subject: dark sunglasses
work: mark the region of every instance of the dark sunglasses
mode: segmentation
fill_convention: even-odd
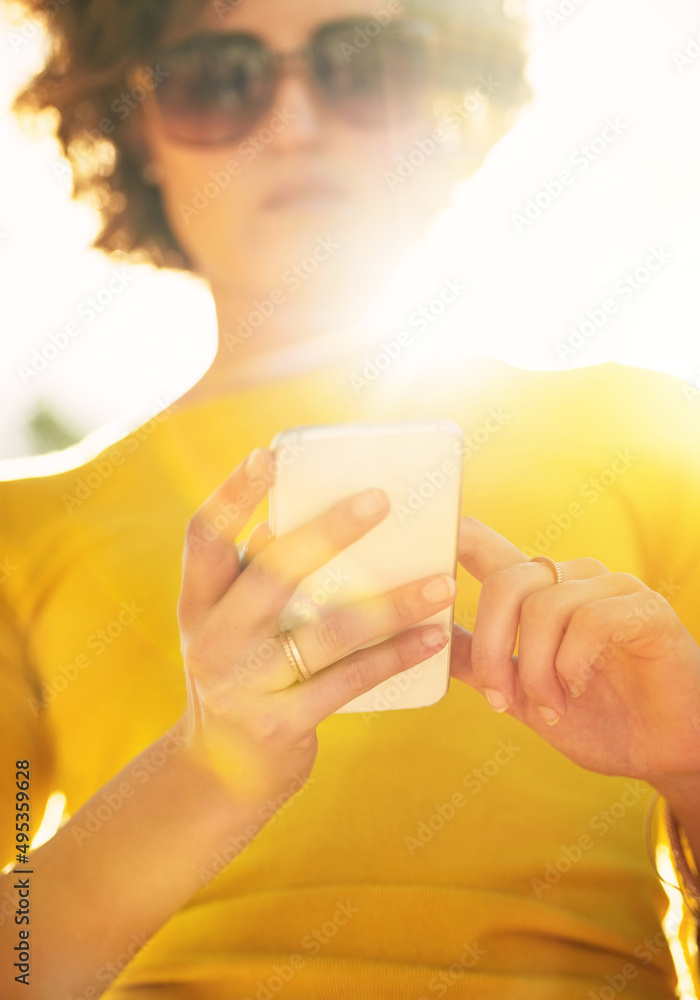
[[[424,106],[431,82],[436,82],[440,70],[441,34],[437,26],[425,21],[404,19],[374,28],[370,36],[366,19],[345,19],[319,25],[305,48],[295,53],[278,53],[269,49],[258,36],[247,33],[210,33],[197,35],[156,55],[162,80],[154,91],[167,134],[176,141],[199,145],[236,142],[246,136],[271,109],[280,78],[290,64],[302,63],[317,95],[325,105],[345,121],[362,128],[377,129],[418,114]]]

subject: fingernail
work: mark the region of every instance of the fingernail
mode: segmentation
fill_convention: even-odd
[[[508,707],[508,703],[506,698],[500,691],[493,689],[484,689],[484,694],[491,708],[496,712],[504,712]]]
[[[442,576],[433,579],[426,583],[422,589],[422,595],[426,600],[436,603],[440,603],[449,599],[455,594],[456,588],[455,582],[452,577]]]
[[[569,681],[567,679],[560,676],[560,680],[572,698],[576,698],[580,696],[581,692]]]
[[[375,517],[383,508],[385,503],[384,498],[384,494],[378,489],[372,489],[359,494],[354,500],[352,504],[352,510],[353,514],[362,519],[369,519]]]
[[[265,450],[261,448],[256,448],[249,456],[246,461],[243,468],[244,474],[248,480],[252,481],[264,477],[267,470],[268,456]]]
[[[421,640],[424,646],[429,649],[436,650],[440,649],[445,645],[448,640],[448,632],[441,626],[431,626],[422,631]]]
[[[543,719],[549,726],[553,726],[557,724],[560,718],[559,714],[554,710],[550,708],[542,706],[537,706],[539,712]]]

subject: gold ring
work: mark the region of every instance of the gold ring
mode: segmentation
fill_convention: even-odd
[[[310,679],[311,675],[303,661],[292,634],[290,630],[282,630],[279,636],[288,659],[298,681],[302,682]]]
[[[555,577],[555,584],[558,584],[562,582],[563,578],[561,567],[559,564],[549,557],[543,555],[541,556],[533,557],[530,561],[540,562],[550,567],[554,573]]]

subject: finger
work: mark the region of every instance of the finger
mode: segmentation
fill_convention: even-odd
[[[632,593],[602,599],[579,608],[573,613],[557,654],[555,664],[556,670],[579,694],[583,693],[617,654],[618,650],[627,647],[636,655],[661,656],[668,652],[669,630],[675,616],[667,601],[659,594],[643,586]]]
[[[452,628],[452,634],[450,664],[450,675],[471,686],[481,690],[473,670],[471,658],[472,638],[472,633],[455,623]]]
[[[647,589],[641,581],[627,573],[606,574],[586,580],[576,579],[532,594],[523,601],[521,612],[518,666],[518,677],[527,696],[538,708],[545,721],[552,725],[566,714],[567,700],[565,691],[558,679],[556,667],[557,655],[564,636],[574,616],[578,613],[585,621],[588,614],[585,608],[607,598]],[[561,676],[564,685],[572,695],[580,689],[573,680],[564,672]]]
[[[265,449],[257,449],[237,466],[229,477],[200,507],[188,524],[183,559],[183,577],[179,605],[179,615],[189,618],[199,613],[203,607],[211,606],[219,600],[239,574],[239,562],[235,544],[236,535],[240,532],[267,491],[268,483],[261,473],[273,459],[271,453]]]
[[[471,517],[464,517],[460,520],[458,542],[458,561],[477,580],[482,581],[491,574],[509,567],[515,564],[528,562],[528,557],[514,545],[502,536],[481,522]]]
[[[370,690],[381,682],[422,662],[444,647],[450,637],[442,626],[431,625],[409,630],[385,641],[355,652],[329,667],[320,671],[309,680],[291,687],[289,691],[292,701],[291,712],[304,731],[315,728],[330,715],[356,697]]]
[[[447,575],[431,577],[405,585],[379,597],[339,608],[324,615],[319,621],[302,625],[294,631],[294,638],[302,658],[311,673],[327,667],[368,643],[402,632],[450,605],[455,599],[457,588],[454,579]]]
[[[325,564],[349,545],[364,535],[385,517],[389,510],[388,496],[381,489],[369,489],[332,506],[328,511],[273,541],[253,560],[231,590],[230,597],[238,617],[257,627],[270,627],[276,624],[280,612],[291,596],[301,580]]]
[[[313,674],[344,658],[364,645],[401,632],[449,606],[456,596],[456,583],[450,576],[437,576],[410,583],[379,597],[338,608],[326,614],[318,621],[303,624],[293,630],[292,638],[307,670]],[[232,665],[232,678],[249,686],[253,683],[259,689],[278,691],[289,687],[297,679],[283,644],[277,636],[262,639],[246,652],[243,662]]]
[[[521,628],[520,653],[523,647],[522,610],[529,601],[533,611],[540,610],[535,595],[540,594],[545,601],[555,600],[565,584],[554,585],[552,570],[539,562],[525,561],[491,573],[484,581],[480,594],[472,648],[472,662],[477,680],[494,710],[503,710],[515,698],[515,679],[512,660],[519,624]],[[560,563],[563,581],[585,579],[608,573],[606,567],[595,559],[578,559]],[[555,699],[554,708],[564,696],[560,691],[560,700]],[[546,617],[541,627],[547,628]],[[550,701],[542,701],[543,706],[549,705]]]
[[[470,633],[459,626],[454,624],[452,635],[451,657],[450,672],[453,677],[469,685],[485,697],[484,692],[477,680],[471,664],[471,649],[472,637]],[[530,704],[521,686],[516,681],[516,693],[515,698],[509,706],[497,709],[515,718],[541,733],[548,731],[541,718]],[[511,661],[517,675],[518,658],[514,656]]]
[[[269,522],[263,522],[254,528],[249,537],[245,540],[237,545],[239,557],[239,564],[241,573],[250,563],[273,539],[270,529]]]
[[[450,657],[450,674],[457,680],[463,681],[484,697],[488,701],[481,686],[477,680],[471,661],[472,634],[456,623],[452,628],[452,643]],[[501,708],[497,711],[505,712],[534,729],[538,729],[537,719],[533,720],[532,715],[528,710],[528,701],[522,688],[517,683],[515,698],[508,708]],[[512,663],[513,667],[517,675],[518,660],[517,656],[512,656]],[[542,729],[547,728],[540,722]]]

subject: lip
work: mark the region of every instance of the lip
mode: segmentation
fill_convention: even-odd
[[[272,190],[262,203],[262,208],[267,211],[275,211],[314,208],[322,209],[336,207],[347,199],[347,193],[338,185],[324,178],[312,177],[295,178],[280,184]]]

